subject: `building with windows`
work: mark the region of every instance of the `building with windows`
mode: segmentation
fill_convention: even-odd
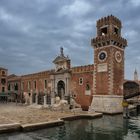
[[[55,58],[53,62],[55,67],[53,70],[49,70],[36,73],[19,76],[13,75],[9,75],[8,78],[8,90],[12,93],[16,92],[20,97],[21,98],[23,97],[24,93],[28,94],[32,94],[34,103],[35,101],[35,95],[43,96],[47,94],[48,96],[49,94],[53,100],[57,96],[58,96],[62,99],[67,99],[68,101],[70,97],[74,97],[77,102],[81,105],[83,109],[87,110],[91,103],[93,94],[93,88],[92,90],[93,84],[93,74],[94,66],[92,65],[81,66],[75,67],[71,67],[71,62],[69,58],[64,55],[63,48],[60,48],[60,54]]]
[[[114,16],[110,15],[102,18],[97,21],[97,36],[91,40],[91,44],[94,50],[94,64],[82,66],[72,67],[70,57],[65,56],[62,46],[60,49],[60,53],[53,61],[54,65],[54,69],[20,76],[12,75],[8,76],[8,90],[11,92],[16,92],[21,98],[25,93],[32,96],[34,102],[37,94],[40,97],[38,102],[42,102],[41,96],[46,95],[51,97],[51,102],[54,102],[55,97],[58,96],[62,99],[67,99],[68,101],[70,97],[75,97],[76,102],[80,104],[83,110],[88,110],[89,106],[96,111],[111,113],[122,112],[122,107],[121,105],[123,98],[124,87],[126,93],[128,88],[129,91],[129,84],[124,85],[124,81],[126,84],[126,80],[124,80],[124,52],[127,45],[126,39],[122,38],[121,33],[122,24],[120,20]],[[1,83],[1,90],[5,90],[4,83],[5,85],[7,81],[5,77],[5,81],[4,78]],[[4,68],[0,73],[6,74],[7,72]],[[137,74],[135,71],[135,80],[137,80]],[[138,91],[138,86],[136,86]]]
[[[8,70],[4,68],[0,67],[0,93],[8,92],[7,91],[7,72]]]

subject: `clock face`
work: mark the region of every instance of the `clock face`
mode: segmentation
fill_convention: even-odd
[[[122,56],[120,51],[116,51],[115,54],[115,58],[118,63],[120,63],[122,60]]]
[[[104,61],[107,57],[107,53],[105,51],[101,51],[98,55],[98,57],[100,61]]]

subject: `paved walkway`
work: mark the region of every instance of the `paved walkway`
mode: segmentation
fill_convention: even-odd
[[[47,109],[41,109],[31,108],[27,106],[19,104],[12,103],[4,104],[1,103],[0,106],[0,124],[14,123],[27,124],[31,123],[44,122],[54,120],[56,120],[61,117],[66,116],[72,114],[69,112],[62,113],[57,111],[57,114],[56,111],[51,111]]]
[[[27,106],[19,104],[12,103],[4,104],[1,103],[0,106],[0,124],[18,123],[23,124],[28,124],[37,123],[46,122],[50,121],[57,120],[60,118],[62,118],[74,115],[78,115],[80,113],[76,113],[69,111],[64,112],[58,111],[52,111],[48,109],[43,109],[31,108]]]
[[[35,105],[30,106],[26,106],[21,104],[11,103],[5,104],[0,103],[0,134],[3,133],[15,132],[15,131],[19,132],[20,131],[30,131],[39,129],[44,128],[50,127],[63,125],[65,122],[65,120],[73,120],[85,118],[88,119],[93,119],[98,117],[102,117],[102,113],[89,112],[77,111],[79,112],[75,111],[73,112],[69,110],[67,111],[52,111],[48,109],[42,108],[37,108],[40,106],[33,106]]]

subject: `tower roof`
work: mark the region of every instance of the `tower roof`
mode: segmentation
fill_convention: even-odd
[[[116,17],[112,15],[108,15],[110,16],[104,17],[102,18],[97,21],[97,27],[102,27],[100,26],[106,25],[113,24],[119,27],[120,29],[122,26],[121,21]]]
[[[98,48],[104,46],[113,45],[123,49],[127,46],[127,40],[122,37],[121,34],[121,29],[122,25],[120,20],[116,17],[112,15],[106,17],[104,17],[98,20],[97,23],[97,36],[91,40],[91,45],[95,47],[93,48]]]
[[[137,72],[136,67],[134,73],[137,74]]]

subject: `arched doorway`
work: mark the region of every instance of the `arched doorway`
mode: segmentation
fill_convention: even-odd
[[[61,80],[60,80],[57,85],[57,93],[60,98],[60,99],[64,98],[65,92],[65,83]]]

